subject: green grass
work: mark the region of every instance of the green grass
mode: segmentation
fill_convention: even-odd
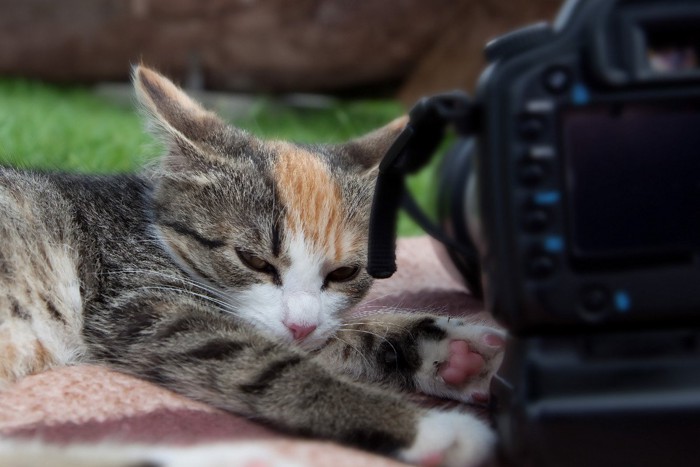
[[[113,106],[95,97],[88,90],[77,88],[60,88],[16,80],[1,80],[0,85],[0,162],[27,168],[58,169],[72,171],[107,173],[133,171],[147,159],[156,156],[160,151],[151,137],[143,133],[141,123],[134,112]]]
[[[157,157],[163,151],[150,135],[144,133],[142,121],[134,110],[122,108],[96,96],[88,89],[73,87],[59,87],[13,79],[0,79],[0,164],[9,164],[21,167],[99,173],[134,172],[147,161]],[[247,114],[232,122],[260,136],[306,142],[340,142],[362,134],[384,124],[405,111],[395,101],[342,101],[324,109],[303,109],[282,106],[273,100],[261,96]],[[433,177],[431,168],[411,178],[409,185],[422,206],[433,205]],[[402,214],[399,224],[399,235],[404,236],[422,234],[421,230]]]

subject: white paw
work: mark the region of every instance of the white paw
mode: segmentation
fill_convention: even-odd
[[[441,317],[436,319],[434,324],[446,332],[446,338],[438,340],[423,339],[419,346],[422,364],[415,376],[416,386],[424,393],[471,403],[484,403],[488,401],[490,381],[502,362],[505,343],[505,333],[499,329],[477,324],[472,324],[456,318]]]
[[[399,456],[403,461],[424,466],[466,467],[477,466],[485,462],[493,453],[496,438],[492,430],[483,422],[472,415],[456,412],[446,412],[434,410],[429,412],[419,421],[417,436],[412,446],[402,451]]]

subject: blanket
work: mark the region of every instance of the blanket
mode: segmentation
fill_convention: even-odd
[[[223,443],[230,447],[238,446],[252,456],[250,465],[264,465],[259,456],[278,456],[290,465],[381,466],[397,465],[392,460],[325,442],[295,439],[254,422],[191,400],[147,382],[94,365],[77,365],[57,369],[26,377],[0,393],[0,436],[12,439],[37,440],[54,445],[108,443],[122,445],[166,446],[174,452]],[[471,296],[439,246],[427,237],[399,239],[397,253],[398,271],[391,279],[377,281],[366,298],[353,311],[357,314],[368,314],[388,309],[416,310],[469,317],[479,321],[494,324],[480,302]]]

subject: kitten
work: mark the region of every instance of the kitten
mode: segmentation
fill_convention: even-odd
[[[223,122],[158,73],[142,66],[134,69],[134,85],[153,129],[168,147],[157,169],[145,175],[92,176],[25,172],[6,167],[0,171],[0,385],[57,365],[93,361],[129,373],[226,410],[258,419],[287,432],[332,440],[419,463],[440,460],[446,465],[470,465],[480,463],[492,449],[493,435],[486,425],[469,414],[419,408],[404,400],[399,389],[415,389],[468,402],[485,398],[488,382],[502,359],[503,339],[499,331],[454,320],[415,314],[386,314],[347,321],[342,316],[365,295],[372,281],[365,270],[368,218],[378,162],[406,121],[402,120],[343,145],[312,146],[262,141]]]

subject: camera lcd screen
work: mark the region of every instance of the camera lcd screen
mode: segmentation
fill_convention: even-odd
[[[562,138],[565,160],[569,224],[574,257],[585,259],[624,258],[641,260],[648,258],[664,259],[680,255],[687,257],[700,249],[700,102],[691,100],[673,104],[653,105],[627,104],[599,105],[568,109],[563,114]]]
[[[697,19],[692,18],[692,21],[667,24],[648,28],[644,31],[646,39],[646,55],[649,69],[660,74],[676,74],[697,71],[700,65],[700,36],[697,30]]]

